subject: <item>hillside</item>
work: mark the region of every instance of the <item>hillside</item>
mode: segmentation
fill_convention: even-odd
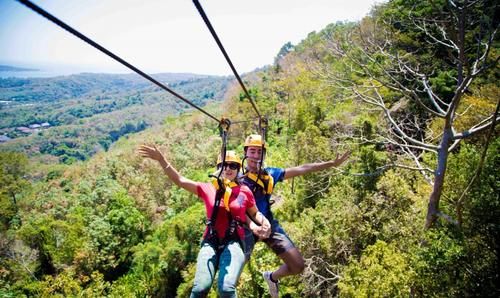
[[[99,94],[103,92],[124,92],[134,90],[140,90],[154,85],[137,74],[105,74],[83,73],[76,75],[55,77],[53,78],[31,78],[27,79],[13,78],[8,78],[0,79],[0,90],[3,100],[26,103],[35,102],[43,102],[60,101],[77,97],[89,96],[93,94]],[[172,84],[174,86],[187,84],[195,81],[199,82],[204,79],[217,78],[203,75],[187,74],[166,73],[151,75],[157,80],[167,85]]]
[[[121,136],[160,124],[167,115],[174,115],[191,107],[137,75],[81,74],[72,76],[41,79],[0,79],[0,95],[2,99],[0,103],[0,133],[12,139],[0,145],[0,150],[7,151],[11,150],[25,152],[31,156],[40,155],[55,155],[61,162],[70,163],[79,160],[84,160],[101,150],[105,150]],[[155,77],[196,104],[202,106],[208,103],[222,100],[230,80],[224,77],[215,77],[187,74],[159,74]]]

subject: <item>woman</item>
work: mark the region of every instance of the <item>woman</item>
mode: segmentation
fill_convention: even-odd
[[[191,297],[206,297],[212,285],[217,270],[219,269],[218,290],[219,297],[236,297],[236,285],[245,263],[245,256],[243,246],[245,234],[242,225],[247,221],[246,214],[250,215],[253,221],[261,226],[253,224],[249,226],[255,234],[262,238],[267,238],[270,233],[270,222],[257,210],[253,195],[249,188],[239,184],[237,178],[241,165],[241,161],[234,151],[227,151],[225,160],[223,165],[220,156],[216,166],[222,171],[220,180],[213,183],[195,182],[179,174],[156,147],[142,145],[138,151],[141,156],[158,161],[167,176],[178,186],[185,189],[201,198],[205,204],[207,219],[207,227],[204,233],[202,244],[197,259],[197,267]],[[220,200],[216,199],[217,193]]]

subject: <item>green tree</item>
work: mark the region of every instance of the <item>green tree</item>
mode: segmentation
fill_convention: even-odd
[[[388,244],[383,241],[378,241],[373,245],[368,247],[363,254],[360,261],[354,261],[349,264],[344,272],[344,276],[339,283],[340,293],[339,297],[406,297],[411,296],[411,283],[414,273],[410,266],[407,255],[403,252],[399,251],[394,244]]]
[[[443,191],[449,155],[464,140],[483,133],[500,118],[492,108],[484,117],[459,131],[456,124],[467,93],[472,92],[475,84],[495,79],[496,67],[499,58],[496,37],[498,21],[494,2],[489,0],[475,1],[404,1],[394,0],[382,6],[362,22],[357,29],[359,33],[342,40],[331,40],[331,53],[345,62],[346,74],[327,75],[335,82],[351,89],[354,94],[363,101],[380,109],[386,121],[387,132],[382,136],[382,141],[398,148],[400,156],[405,156],[426,178],[433,188],[429,198],[425,227],[430,229],[438,218],[455,221],[440,209],[440,201]],[[427,136],[426,125],[429,119],[440,119],[440,135],[433,139]],[[421,152],[429,152],[436,160],[435,165],[421,163]],[[492,105],[500,104],[496,98]]]
[[[6,230],[9,226],[10,222],[16,215],[19,209],[18,202],[18,198],[24,190],[26,192],[31,184],[25,179],[28,172],[28,160],[25,154],[10,152],[0,152],[0,215],[2,227],[2,230]]]

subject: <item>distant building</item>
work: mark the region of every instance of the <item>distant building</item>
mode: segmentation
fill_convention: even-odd
[[[0,135],[0,143],[9,141],[10,140],[12,139],[5,135]]]
[[[18,127],[15,129],[21,132],[29,134],[33,132],[32,131],[30,128],[21,126],[22,127]]]
[[[47,128],[50,127],[50,124],[47,122],[45,122],[41,124],[42,129],[43,128]]]
[[[41,127],[41,125],[39,124],[33,124],[28,126],[30,127],[28,128],[32,129],[36,129]]]

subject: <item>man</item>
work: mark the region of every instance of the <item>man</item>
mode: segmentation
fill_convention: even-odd
[[[270,209],[270,200],[274,187],[278,182],[298,176],[335,167],[341,165],[349,156],[351,152],[346,152],[340,157],[337,155],[335,160],[325,162],[304,164],[299,166],[284,169],[280,168],[267,167],[261,169],[261,163],[265,153],[266,147],[261,135],[254,135],[247,136],[244,146],[245,156],[247,162],[246,173],[243,177],[243,183],[247,185],[253,192],[256,202],[258,210],[265,216],[266,216],[271,224],[271,236],[267,239],[263,240],[275,253],[279,257],[283,260],[284,264],[274,271],[270,272],[264,272],[263,276],[269,287],[271,297],[279,297],[279,292],[278,287],[280,279],[286,276],[300,274],[304,268],[304,260],[300,252],[285,232],[273,215]],[[255,244],[254,238],[247,235],[246,240],[247,249],[251,252]],[[247,234],[251,233],[247,230]]]

